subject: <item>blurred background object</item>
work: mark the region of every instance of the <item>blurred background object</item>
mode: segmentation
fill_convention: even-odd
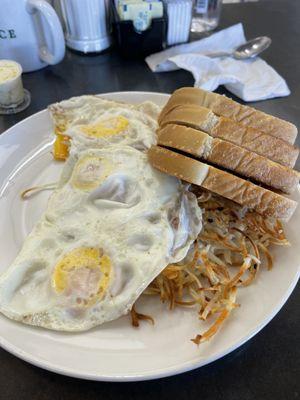
[[[221,51],[213,53],[209,53],[205,54],[207,56],[211,58],[232,57],[238,60],[246,60],[257,56],[264,51],[271,45],[272,41],[269,37],[265,36],[261,36],[250,40],[240,45],[228,52],[226,51]]]
[[[111,46],[111,36],[109,30],[109,0],[54,0],[54,5],[58,13],[62,16],[65,31],[66,45],[70,48],[85,53],[101,52]]]
[[[63,17],[62,12],[60,1],[61,0],[47,0],[49,4],[53,5],[52,6],[55,10],[59,18],[64,31],[65,31],[65,26]]]
[[[143,58],[152,53],[162,50],[166,44],[167,22],[167,17],[162,0],[116,0],[111,2],[111,6],[113,19],[113,32],[117,48],[123,57],[128,58]]]
[[[30,102],[30,93],[23,88],[22,75],[22,69],[21,65],[14,61],[8,60],[0,60],[0,114],[15,114],[23,110],[29,106]]]
[[[222,0],[194,0],[193,5],[193,11],[191,29],[192,32],[201,32],[210,31],[216,28],[218,25],[220,17],[222,4]]]
[[[21,64],[24,72],[34,71],[42,68],[50,64],[56,64],[63,59],[65,52],[65,46],[63,32],[59,19],[55,11],[51,5],[44,0],[1,0],[0,25],[1,28],[0,33],[1,44],[0,49],[0,59],[8,59],[13,60]]]
[[[0,60],[0,115],[11,114],[15,114],[26,109],[30,104],[31,97],[29,92],[23,88],[22,75],[22,68],[20,64],[14,61],[10,60]]]
[[[165,0],[167,11],[168,21],[167,44],[169,46],[176,44],[188,42],[189,36],[191,24],[192,7],[193,1],[191,0]]]
[[[244,55],[249,58],[249,51],[245,52],[245,48],[254,50],[257,56],[258,50],[263,51],[271,42],[270,38],[263,37],[263,39],[259,38],[258,42],[264,45],[258,49],[256,45],[257,39],[246,44],[246,39],[242,23],[238,23],[222,30],[220,30],[190,43],[172,47],[164,51],[148,56],[145,60],[152,71],[158,73],[183,69],[189,71],[195,79],[194,86],[210,91],[216,90],[218,86],[223,85],[232,93],[247,102],[268,99],[283,96],[287,96],[291,93],[285,79],[276,72],[269,64],[259,57],[255,57],[250,59],[237,59],[232,57],[233,52],[239,47],[239,56]],[[218,56],[212,59],[210,55]]]
[[[256,2],[260,1],[262,0],[222,0],[223,4],[238,3]]]
[[[151,26],[152,19],[157,18],[162,18],[163,14],[163,4],[161,0],[146,0],[148,1],[140,0],[115,0],[115,3],[118,15],[121,21],[132,21],[134,27],[137,32],[141,32],[147,29]]]
[[[4,107],[17,106],[23,101],[24,97],[24,92],[21,75],[22,71],[21,65],[13,61],[9,60],[0,60],[0,107]]]

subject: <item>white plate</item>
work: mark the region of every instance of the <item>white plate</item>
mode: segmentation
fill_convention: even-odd
[[[181,309],[170,312],[157,301],[148,298],[140,301],[139,309],[154,316],[156,323],[154,327],[144,322],[139,329],[132,328],[127,316],[84,333],[68,334],[53,332],[16,323],[0,315],[0,345],[13,354],[37,366],[66,375],[94,380],[113,381],[131,381],[151,379],[172,375],[190,370],[202,366],[215,360],[234,350],[254,335],[273,318],[286,301],[296,284],[299,276],[300,254],[300,236],[298,232],[300,224],[300,206],[287,227],[287,234],[293,245],[289,248],[277,248],[274,252],[276,261],[272,272],[262,271],[255,283],[248,288],[240,289],[238,297],[241,307],[234,312],[219,334],[209,342],[197,347],[189,340],[206,327],[198,321],[193,310]],[[51,143],[53,139],[51,122],[47,111],[44,110],[19,123],[0,136],[0,207],[1,219],[0,236],[1,272],[5,270],[15,257],[25,238],[44,209],[49,193],[42,193],[27,201],[21,201],[19,195],[20,191],[36,184],[54,181],[60,172],[63,164],[54,162],[50,153]],[[110,99],[136,103],[146,100],[151,100],[161,105],[166,102],[168,95],[142,92],[123,92],[101,95]]]

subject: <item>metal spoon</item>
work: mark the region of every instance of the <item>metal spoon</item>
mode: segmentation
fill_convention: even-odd
[[[258,37],[251,40],[239,46],[231,52],[223,52],[209,53],[205,55],[212,58],[228,56],[232,57],[236,59],[242,60],[255,57],[256,56],[268,48],[272,42],[270,38],[266,36],[261,36],[263,37]]]

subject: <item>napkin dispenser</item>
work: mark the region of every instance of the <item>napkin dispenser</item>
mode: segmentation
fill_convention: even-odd
[[[113,22],[112,24],[113,28],[113,33],[117,47],[122,56],[126,58],[144,58],[148,55],[163,50],[166,46],[167,24],[167,17],[165,7],[163,12],[163,16],[159,18],[152,18],[150,25],[147,29],[140,31],[135,27],[132,20],[121,20],[115,4],[111,2]]]

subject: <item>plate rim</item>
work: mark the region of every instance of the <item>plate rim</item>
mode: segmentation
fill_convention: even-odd
[[[151,380],[158,379],[184,373],[204,366],[224,357],[241,346],[252,338],[266,326],[277,314],[285,304],[295,288],[300,277],[300,270],[299,265],[298,270],[285,293],[267,316],[254,328],[249,330],[240,340],[227,348],[211,357],[204,359],[200,359],[195,361],[187,362],[180,366],[180,363],[170,367],[164,367],[156,372],[151,371],[140,374],[133,374],[109,375],[86,373],[71,368],[63,367],[42,359],[22,350],[17,346],[13,345],[0,335],[0,346],[5,350],[17,357],[37,367],[44,369],[48,371],[75,378],[95,381],[116,382],[130,382]],[[107,98],[112,95],[130,95],[147,95],[170,96],[168,93],[145,91],[118,91],[116,92],[109,92],[96,94],[96,96],[103,96]],[[4,131],[0,136],[0,147],[1,145],[1,138],[10,134],[12,130],[24,123],[28,120],[49,111],[45,108],[25,118]]]
[[[218,360],[224,357],[240,347],[252,338],[264,328],[279,312],[287,301],[296,286],[300,276],[300,270],[298,269],[297,275],[286,291],[285,295],[269,315],[255,328],[246,335],[238,342],[212,357],[204,360],[195,361],[190,363],[186,363],[181,367],[173,366],[156,373],[149,372],[141,374],[137,374],[108,375],[86,374],[69,368],[61,367],[50,362],[46,362],[19,349],[15,346],[10,344],[0,336],[0,346],[5,350],[17,357],[37,367],[62,375],[74,378],[94,381],[113,382],[131,382],[146,381],[165,378],[185,373],[202,367]]]

